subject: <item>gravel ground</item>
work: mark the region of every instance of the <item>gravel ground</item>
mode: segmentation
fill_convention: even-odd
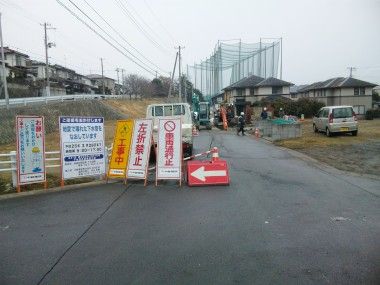
[[[380,141],[372,141],[374,142],[369,142],[347,145],[336,146],[316,147],[297,150],[313,158],[323,162],[341,170],[363,174],[368,174],[380,177]]]

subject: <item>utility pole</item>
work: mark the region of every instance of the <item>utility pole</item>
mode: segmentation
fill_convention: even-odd
[[[122,76],[121,75],[122,84],[122,88],[123,94],[125,94],[125,90],[124,77],[125,79],[124,75],[125,69],[122,68],[121,70]]]
[[[6,75],[5,62],[4,54],[3,41],[2,30],[1,19],[2,15],[0,12],[0,34],[1,50],[2,68],[2,77],[4,89],[5,99],[6,104],[6,108],[9,109],[9,97],[7,85]]]
[[[50,92],[49,69],[48,66],[49,66],[48,51],[48,49],[56,45],[55,44],[55,43],[48,42],[47,34],[47,30],[53,29],[49,23],[46,22],[43,24],[44,28],[44,44],[45,48],[46,66],[45,70],[46,76],[46,97],[48,97],[51,95]]]
[[[175,73],[176,66],[178,57],[178,53],[177,51],[175,61],[173,69],[173,72],[171,74],[171,79],[169,89],[168,98],[172,97],[171,96],[171,91],[173,84],[174,77]]]
[[[100,58],[101,64],[102,81],[102,94],[105,95],[105,90],[104,77],[103,62],[103,58]]]
[[[348,70],[350,70],[350,74],[349,77],[352,77],[353,71],[356,71],[358,69],[355,67],[347,67]]]
[[[178,46],[178,51],[179,49],[178,53],[179,69],[179,102],[182,102],[182,85],[181,80],[182,82],[181,73],[181,48],[184,49],[185,47]]]
[[[119,93],[118,95],[120,95],[120,92],[121,90],[118,88],[120,88],[119,77],[119,73],[120,69],[118,68],[117,67],[115,71],[117,72],[117,84],[119,85],[117,89],[118,89],[118,94]]]

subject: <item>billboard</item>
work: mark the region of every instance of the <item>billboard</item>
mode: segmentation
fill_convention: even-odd
[[[148,119],[138,119],[140,120],[135,120],[135,122],[130,153],[127,174],[127,178],[146,179],[147,175],[147,171],[149,163],[150,152],[152,143],[152,134],[153,124],[152,120]]]
[[[38,116],[16,116],[16,130],[17,152],[17,169],[18,185],[45,182],[46,180],[45,157],[45,140],[44,121],[44,117]]]
[[[69,117],[63,116],[59,118],[59,124],[61,144],[61,155],[62,177],[63,180],[89,176],[101,175],[105,174],[105,158],[104,135],[104,118],[100,117]]]
[[[134,121],[131,119],[127,120],[118,120],[116,126],[111,157],[109,164],[108,177],[117,178],[125,178],[126,173],[126,169],[128,162],[128,158],[130,150],[131,140],[132,135],[133,131]]]
[[[158,124],[158,137],[157,148],[156,171],[156,180],[163,179],[177,179],[181,180],[182,152],[182,147],[181,118],[174,118],[159,119]]]

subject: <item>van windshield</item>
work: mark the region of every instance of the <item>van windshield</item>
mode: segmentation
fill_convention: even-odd
[[[345,118],[352,117],[353,115],[353,111],[351,107],[348,107],[344,108],[337,108],[333,109],[333,117],[336,118]]]

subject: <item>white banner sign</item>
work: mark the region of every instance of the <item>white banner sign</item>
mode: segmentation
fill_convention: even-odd
[[[152,141],[152,132],[153,124],[152,120],[146,119],[139,120],[135,120],[134,124],[134,128],[131,145],[128,166],[127,174],[127,178],[146,179]]]
[[[105,159],[104,136],[104,119],[101,117],[59,117],[60,122],[61,152],[62,176],[62,180],[88,176],[102,175],[105,174]]]
[[[45,139],[44,124],[44,118],[35,116],[16,116],[17,150],[17,161],[18,185],[34,183],[45,182],[46,178],[45,163],[45,147],[44,143]]]
[[[158,134],[157,151],[156,174],[156,179],[177,179],[181,180],[181,171],[182,151],[182,147],[181,118],[171,118],[167,119],[158,119]]]

